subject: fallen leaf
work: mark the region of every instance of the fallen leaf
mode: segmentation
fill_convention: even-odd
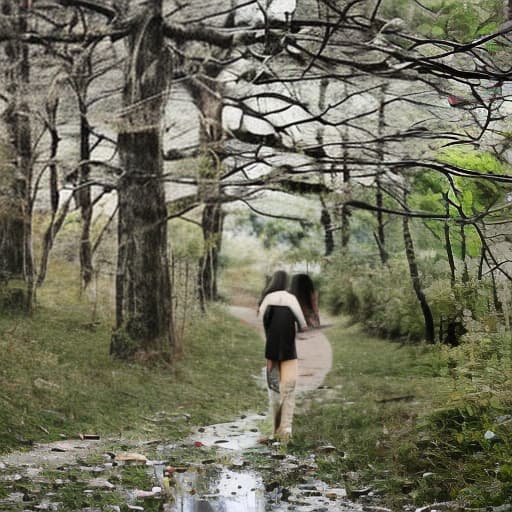
[[[136,453],[126,452],[122,453],[119,453],[115,455],[115,460],[118,461],[129,462],[146,463],[147,459],[144,455]]]
[[[101,437],[97,434],[87,434],[79,433],[79,436],[81,440],[99,440],[100,438]]]
[[[168,474],[179,473],[183,473],[187,471],[188,469],[187,467],[181,466],[176,466],[178,467],[172,466],[167,466],[164,472]]]
[[[112,489],[116,486],[110,482],[109,481],[104,479],[99,478],[97,479],[93,479],[88,482],[88,486],[96,488],[103,488]]]

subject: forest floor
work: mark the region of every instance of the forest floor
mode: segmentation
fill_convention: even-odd
[[[328,484],[318,479],[317,455],[331,457],[337,448],[327,444],[304,456],[294,455],[283,444],[259,442],[269,429],[269,422],[264,412],[240,414],[234,421],[195,428],[192,434],[174,442],[142,435],[137,440],[114,436],[104,439],[65,439],[51,443],[42,443],[27,451],[10,453],[0,459],[1,479],[0,510],[22,511],[29,510],[101,511],[150,510],[186,511],[227,509],[231,512],[261,512],[265,510],[328,511],[360,511],[364,505],[350,502],[343,487]],[[321,392],[323,380],[333,364],[330,344],[322,332],[314,331],[301,336],[298,342],[299,364],[299,394],[302,398],[315,389]],[[254,328],[258,323],[250,308],[231,308],[231,313]],[[161,411],[155,422],[169,420],[169,414]],[[368,492],[366,511],[372,499]],[[262,371],[259,386],[264,388]],[[181,420],[187,420],[187,414],[182,414]]]
[[[451,452],[454,443],[441,428],[452,417],[443,411],[457,384],[447,372],[438,347],[402,344],[368,336],[360,328],[339,317],[330,329],[318,331],[314,339],[299,340],[301,386],[308,382],[309,389],[298,396],[293,439],[288,445],[258,443],[257,439],[270,433],[262,368],[263,339],[257,331],[252,310],[233,311],[242,321],[227,313],[224,307],[213,307],[206,317],[199,315],[187,333],[185,358],[171,367],[146,361],[130,364],[114,361],[107,355],[110,327],[107,320],[91,325],[85,312],[40,306],[32,318],[0,317],[0,451],[19,450],[0,457],[0,510],[112,511],[145,510],[211,511],[222,501],[229,512],[276,510],[316,511],[461,510],[465,499],[477,491],[490,495],[479,502],[490,503],[497,478],[480,470],[486,465],[475,458],[452,459]],[[329,353],[322,364],[317,363],[325,333],[332,345],[332,367]],[[472,481],[460,482],[470,468],[476,476]],[[313,349],[314,354],[305,358],[303,349]],[[486,426],[478,429],[474,435],[484,436]]]

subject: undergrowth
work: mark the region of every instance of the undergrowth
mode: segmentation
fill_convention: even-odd
[[[189,430],[190,426],[230,419],[239,412],[260,407],[265,398],[254,384],[254,375],[258,375],[261,364],[261,344],[253,331],[231,317],[221,308],[211,307],[206,315],[191,317],[184,340],[185,354],[183,359],[172,364],[127,363],[114,360],[108,355],[112,322],[108,314],[98,315],[95,322],[91,322],[89,302],[77,298],[76,291],[70,292],[63,283],[61,297],[51,285],[40,293],[39,304],[32,317],[5,313],[0,319],[0,451],[30,445],[34,442],[56,440],[62,437],[76,437],[79,433],[112,434],[125,436],[162,435],[169,439],[177,439]]]
[[[334,350],[334,367],[327,380],[327,388],[318,390],[313,397],[305,399],[303,414],[297,417],[292,449],[301,454],[316,453],[321,477],[330,483],[346,486],[349,495],[358,500],[360,488],[370,487],[377,504],[386,504],[394,509],[413,504],[417,506],[453,500],[455,506],[485,507],[511,503],[512,489],[512,409],[510,401],[509,361],[498,368],[496,364],[488,364],[489,375],[485,383],[475,372],[476,341],[469,340],[457,350],[441,346],[405,345],[369,337],[358,325],[332,327],[327,333]],[[495,379],[494,373],[501,373],[501,379]],[[333,446],[324,453],[323,447]],[[489,345],[479,339],[478,344]]]

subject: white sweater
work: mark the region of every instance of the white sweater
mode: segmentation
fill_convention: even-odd
[[[289,308],[297,319],[301,329],[305,329],[307,326],[306,321],[299,303],[296,297],[292,294],[284,290],[277,291],[267,294],[260,305],[258,311],[258,316],[263,317],[268,306],[285,306]]]

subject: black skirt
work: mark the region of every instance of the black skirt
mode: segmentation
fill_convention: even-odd
[[[296,331],[296,319],[290,308],[286,306],[279,306],[271,305],[266,308],[263,318],[263,322],[266,338],[265,353],[265,357],[270,360],[279,361],[295,359],[297,358],[295,339]]]

